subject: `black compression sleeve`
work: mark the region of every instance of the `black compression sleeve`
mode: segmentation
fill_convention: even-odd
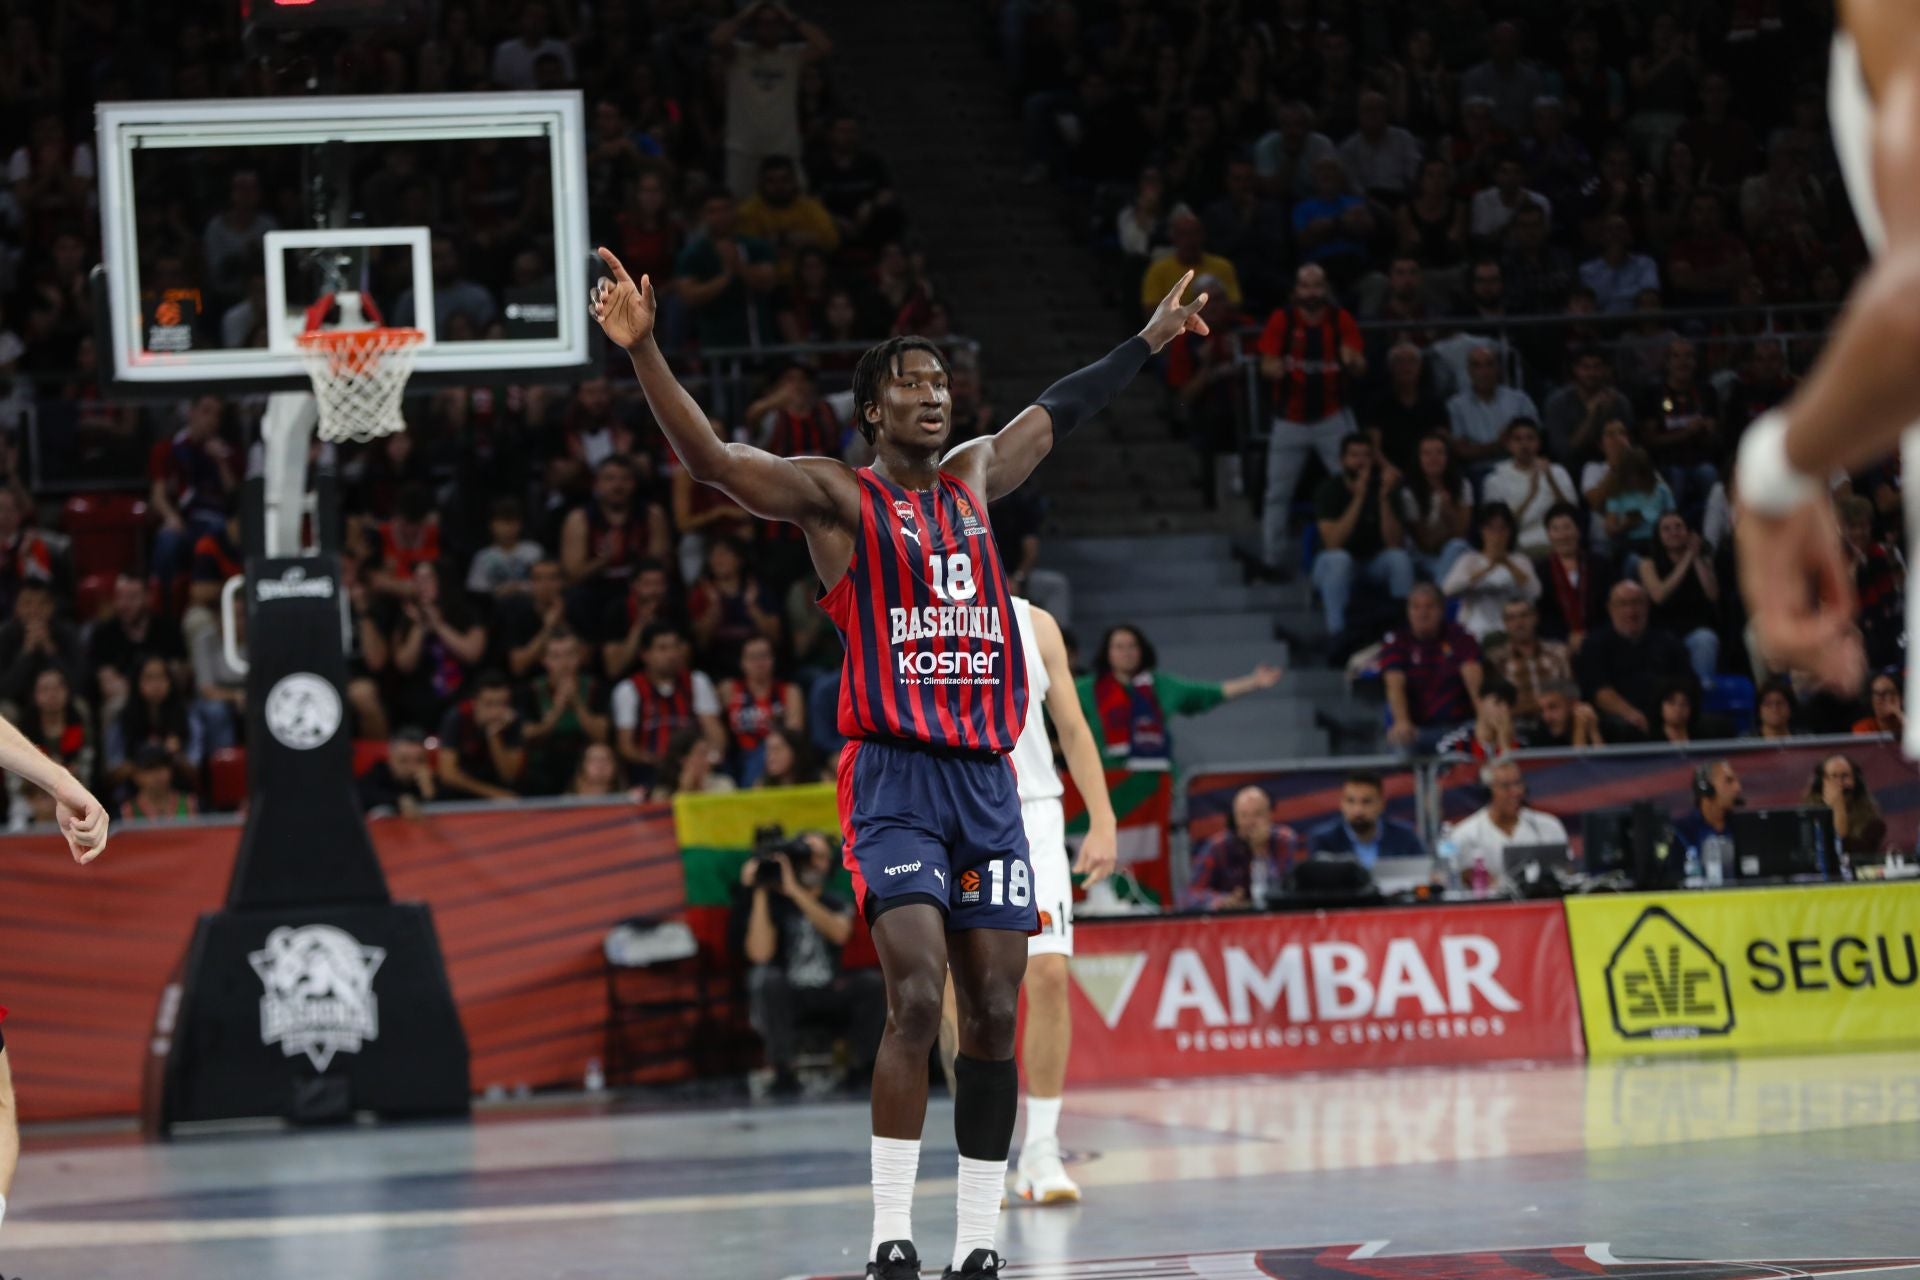
[[[1035,403],[1047,409],[1056,441],[1065,437],[1072,429],[1104,408],[1140,371],[1151,353],[1145,338],[1135,336],[1114,349],[1099,360],[1054,383],[1039,396]]]
[[[955,1059],[954,1127],[959,1154],[968,1159],[994,1161],[1006,1160],[1017,1118],[1019,1083],[1016,1065],[1012,1058],[997,1061],[979,1060],[960,1052]]]

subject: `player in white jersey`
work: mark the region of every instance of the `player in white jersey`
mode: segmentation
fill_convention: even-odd
[[[1828,476],[1881,460],[1900,442],[1909,547],[1920,546],[1920,403],[1920,122],[1920,9],[1909,0],[1843,0],[1832,53],[1829,98],[1836,148],[1859,224],[1877,259],[1855,288],[1827,346],[1794,398],[1755,422],[1742,441],[1735,481],[1741,516],[1736,527],[1741,583],[1762,650],[1772,660],[1812,674],[1824,684],[1852,695],[1865,673],[1852,581],[1830,502]],[[1920,593],[1908,593],[1908,635],[1920,634]],[[1920,755],[1920,716],[1908,721],[1908,753]],[[1920,661],[1909,664],[1909,706],[1920,691]]]
[[[1060,628],[1052,615],[1017,596],[1012,601],[1028,665],[1029,708],[1025,724],[1012,752],[1040,914],[1040,932],[1029,939],[1029,961],[1023,986],[1028,1004],[1021,1058],[1026,1077],[1026,1125],[1016,1172],[1015,1195],[1041,1203],[1078,1202],[1081,1191],[1065,1172],[1056,1132],[1070,1047],[1069,958],[1072,953],[1072,873],[1097,881],[1112,873],[1116,858],[1116,825],[1097,743],[1079,701]],[[1066,848],[1061,783],[1047,734],[1048,721],[1089,815],[1089,831],[1071,868]]]
[[[1079,874],[1094,882],[1112,873],[1116,860],[1116,826],[1099,749],[1078,698],[1059,625],[1050,614],[1017,595],[1011,600],[1027,664],[1028,707],[1023,729],[1011,754],[1029,849],[1041,929],[1029,939],[1029,957],[1023,988],[1028,1003],[1020,1059],[1027,1078],[1026,1128],[1016,1173],[1015,1195],[1043,1204],[1079,1202],[1080,1190],[1065,1172],[1057,1136],[1070,1045],[1069,958],[1072,953],[1072,875]],[[1061,783],[1047,729],[1049,720],[1069,772],[1086,805],[1090,827],[1071,866],[1066,847]],[[944,1018],[951,1025],[956,1012],[949,978]],[[942,1032],[942,1054],[955,1042],[949,1029]]]

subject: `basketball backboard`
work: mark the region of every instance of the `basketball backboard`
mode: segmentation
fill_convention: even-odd
[[[360,291],[383,323],[426,330],[414,376],[428,382],[495,379],[515,371],[580,374],[594,350],[586,293],[594,270],[588,238],[581,96],[568,92],[103,103],[97,109],[103,254],[102,363],[118,393],[169,395],[217,384],[232,390],[304,389],[308,378],[295,342],[316,300],[342,290]]]

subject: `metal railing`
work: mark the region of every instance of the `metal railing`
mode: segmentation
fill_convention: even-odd
[[[1357,322],[1368,351],[1382,355],[1384,347],[1401,334],[1468,335],[1488,340],[1502,358],[1506,383],[1529,391],[1544,410],[1545,396],[1557,386],[1534,358],[1576,336],[1608,355],[1614,367],[1614,385],[1624,392],[1657,380],[1666,349],[1675,340],[1691,341],[1699,355],[1699,376],[1708,381],[1729,379],[1753,343],[1770,340],[1783,344],[1789,370],[1803,374],[1817,356],[1840,306],[1832,303],[1791,303],[1742,308],[1678,308],[1656,312],[1584,315],[1529,315],[1497,318],[1435,315],[1414,321],[1370,319]],[[1272,415],[1265,411],[1266,387],[1255,348],[1262,328],[1253,324],[1234,331],[1235,354],[1243,373],[1245,438],[1252,443],[1266,440]],[[1428,351],[1428,377],[1442,397],[1456,389]]]
[[[821,392],[829,396],[850,391],[852,383],[851,361],[841,368],[821,367],[821,356],[859,356],[883,339],[849,341],[706,349],[697,354],[698,370],[682,379],[691,391],[706,390],[710,411],[725,421],[740,426],[736,419],[755,398],[750,389],[754,380],[763,376],[769,368],[796,361],[815,367]],[[982,344],[970,336],[952,335],[940,343],[952,362],[978,368]]]
[[[1459,768],[1480,763],[1468,756],[1451,754],[1427,757],[1372,756],[1340,757],[1322,761],[1284,760],[1211,764],[1187,776],[1187,810],[1189,823],[1194,814],[1193,793],[1214,775],[1283,777],[1317,773],[1326,775],[1330,794],[1336,796],[1342,781],[1351,771],[1369,771],[1385,777],[1404,773],[1412,777],[1416,829],[1431,848],[1444,821],[1446,776]],[[1737,759],[1810,750],[1838,752],[1886,751],[1898,755],[1899,743],[1892,735],[1808,735],[1782,739],[1734,739],[1692,742],[1679,746],[1663,743],[1620,744],[1590,748],[1546,748],[1516,751],[1501,758],[1519,763],[1523,768],[1572,761],[1628,762],[1640,758],[1687,766],[1723,758]],[[1329,815],[1338,813],[1336,801],[1326,805]]]
[[[1578,333],[1614,358],[1617,386],[1627,389],[1650,380],[1655,356],[1676,338],[1692,341],[1702,351],[1702,377],[1729,378],[1744,350],[1759,339],[1783,342],[1790,369],[1802,373],[1819,352],[1837,305],[1795,302],[1751,308],[1682,309],[1594,316],[1543,315],[1503,317],[1435,316],[1412,322],[1374,319],[1358,322],[1363,338],[1373,350],[1408,330],[1485,337],[1503,355],[1509,383],[1529,389],[1540,403],[1553,384],[1533,357]],[[175,428],[175,412],[166,404],[112,406],[67,389],[92,386],[93,371],[69,370],[14,376],[10,385],[0,381],[0,427],[14,427],[26,443],[24,463],[28,487],[45,495],[146,485],[147,449]],[[676,357],[683,381],[723,421],[733,425],[755,397],[755,381],[783,362],[797,361],[819,366],[822,391],[832,396],[851,387],[850,362],[832,358],[858,355],[872,345],[872,339],[833,343],[773,344],[709,349]],[[1263,443],[1271,422],[1255,347],[1260,330],[1250,326],[1232,334],[1241,375],[1241,402],[1236,411],[1242,444]],[[955,358],[991,374],[992,348],[973,336],[955,335],[942,343]],[[539,376],[517,377],[504,370],[500,378],[476,380],[471,386],[547,385]],[[612,352],[606,370],[617,379],[623,369]],[[1455,389],[1442,378],[1441,392]]]
[[[50,496],[118,489],[146,489],[149,450],[179,426],[178,405],[167,401],[115,404],[88,397],[79,390],[93,387],[93,371],[69,370],[16,375],[10,380],[0,379],[0,427],[22,441],[22,475],[32,492]],[[851,362],[823,358],[860,355],[881,338],[854,341],[717,348],[674,356],[682,381],[720,419],[733,425],[757,396],[756,382],[781,365],[795,361],[817,367],[822,394],[839,394],[851,389]],[[504,369],[500,376],[457,385],[452,389],[512,386],[536,387],[558,385],[534,369],[520,374]],[[942,344],[954,360],[977,366],[981,347],[975,338],[953,335]],[[619,386],[629,376],[618,352],[610,352],[606,372]],[[409,392],[408,403],[417,407],[429,396],[450,389],[443,385]]]

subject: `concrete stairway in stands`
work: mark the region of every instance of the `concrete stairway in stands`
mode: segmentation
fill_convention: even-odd
[[[977,0],[917,0],[899,22],[866,0],[809,0],[808,12],[836,41],[836,89],[863,123],[870,145],[886,157],[933,276],[951,306],[957,329],[980,340],[986,388],[1002,413],[1015,412],[1050,382],[1107,350],[1141,324],[1136,308],[1111,306],[1103,299],[1099,264],[1052,186],[1020,184],[1025,158],[1018,112]],[[1310,664],[1297,669],[1273,629],[1315,645],[1324,637],[1305,584],[1248,587],[1231,555],[1229,534],[1250,524],[1243,500],[1224,499],[1232,514],[1203,509],[1196,455],[1166,422],[1161,385],[1150,375],[1138,379],[1100,418],[1080,429],[1044,463],[1034,480],[1051,502],[1041,563],[1069,575],[1075,591],[1073,627],[1087,656],[1107,625],[1127,620],[1149,634],[1167,671],[1216,680],[1243,674],[1259,661],[1281,661],[1289,674],[1279,689],[1240,700],[1174,730],[1182,768],[1222,762],[1326,757],[1330,722],[1364,720],[1370,713],[1350,701],[1339,673]]]
[[[958,330],[981,341],[984,385],[1003,414],[1015,412],[1052,381],[1095,358],[1139,328],[1139,314],[1109,306],[1102,298],[1098,265],[1051,185],[1022,186],[1024,159],[1020,120],[978,0],[919,0],[898,15],[867,0],[813,0],[807,10],[836,41],[837,90],[863,121],[869,144],[887,158],[912,220],[912,234],[950,307]],[[1044,464],[1035,481],[1050,498],[1050,529],[1067,535],[1217,531],[1224,521],[1203,507],[1196,454],[1172,434],[1161,411],[1162,387],[1144,375],[1099,419],[1078,431]]]
[[[1315,668],[1295,670],[1286,645],[1273,639],[1274,617],[1302,639],[1316,639],[1318,622],[1301,585],[1245,587],[1222,534],[1144,537],[1089,537],[1047,543],[1046,564],[1067,574],[1073,584],[1073,628],[1083,659],[1089,661],[1106,627],[1123,622],[1138,626],[1154,644],[1161,669],[1190,678],[1221,680],[1245,674],[1259,661],[1278,662],[1289,669],[1278,689],[1247,696],[1196,719],[1173,725],[1177,761],[1184,771],[1211,764],[1291,758],[1322,758],[1329,754],[1329,734],[1318,722],[1317,708],[1329,699],[1346,699],[1339,673]]]

